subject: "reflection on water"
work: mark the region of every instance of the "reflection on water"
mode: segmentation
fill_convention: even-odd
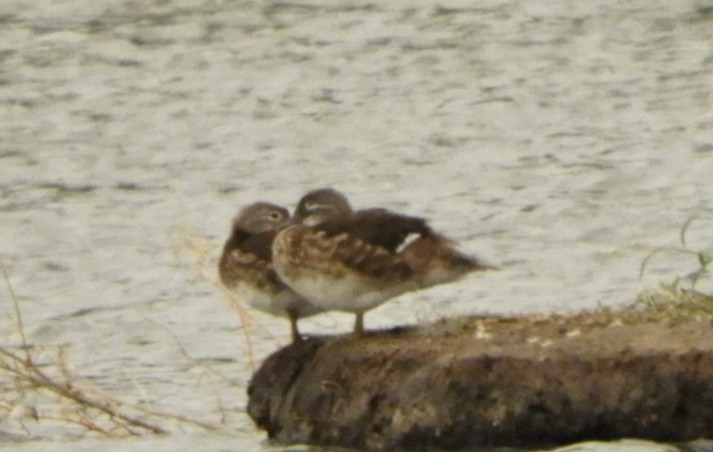
[[[653,263],[644,279],[637,278],[640,262],[653,247],[676,244],[682,223],[696,213],[688,240],[695,248],[711,247],[713,147],[713,29],[705,6],[695,2],[540,2],[490,1],[475,6],[457,1],[417,6],[405,1],[384,4],[176,1],[95,3],[40,1],[0,5],[0,136],[0,249],[22,307],[31,341],[48,347],[65,346],[75,368],[103,389],[129,401],[148,401],[163,409],[218,423],[226,411],[232,435],[195,433],[140,442],[179,450],[189,443],[259,448],[263,437],[242,413],[251,366],[240,320],[222,292],[208,280],[236,209],[257,198],[292,206],[304,190],[332,184],[348,193],[357,207],[379,205],[428,218],[467,249],[503,266],[507,270],[399,298],[367,315],[370,327],[412,323],[465,313],[573,310],[628,302],[638,290],[695,270],[696,263],[672,254]],[[284,322],[256,313],[251,343],[256,361],[290,340]],[[306,332],[331,334],[350,330],[350,316],[329,314],[304,321]],[[3,338],[16,341],[9,303],[4,303]],[[199,264],[200,249],[185,246],[186,238],[206,244],[207,262]],[[69,439],[74,430],[66,427],[48,436]],[[52,447],[39,440],[17,446],[36,449]],[[30,427],[34,435],[48,437],[41,423]],[[94,448],[96,441],[84,439],[73,446]],[[8,421],[1,428],[17,431]]]

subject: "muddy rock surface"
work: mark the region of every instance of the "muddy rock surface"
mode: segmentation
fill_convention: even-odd
[[[375,332],[361,338],[349,336],[312,338],[284,348],[271,355],[253,377],[249,389],[249,415],[278,442],[319,444],[374,449],[462,449],[476,447],[547,447],[580,441],[640,438],[666,442],[683,442],[713,436],[713,322],[709,316],[694,315],[662,316],[644,312],[605,312],[569,316],[473,317],[446,320],[418,328]]]

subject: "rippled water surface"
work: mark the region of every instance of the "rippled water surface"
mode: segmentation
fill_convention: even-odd
[[[504,270],[398,298],[365,316],[370,328],[422,322],[465,313],[561,312],[629,303],[639,290],[691,273],[698,267],[691,256],[665,252],[654,256],[641,279],[640,262],[657,246],[676,246],[683,222],[696,215],[687,235],[690,248],[711,250],[713,238],[713,4],[705,1],[552,1],[332,2],[169,0],[96,2],[92,1],[6,0],[0,4],[0,252],[22,310],[30,342],[49,348],[64,347],[74,371],[102,389],[128,402],[147,402],[162,410],[220,424],[224,412],[226,426],[213,434],[190,429],[165,437],[110,442],[113,450],[267,449],[263,437],[244,413],[251,361],[240,318],[215,281],[215,262],[236,209],[258,198],[291,206],[308,189],[330,185],[345,191],[358,208],[377,205],[425,217],[468,250],[502,266]],[[74,427],[29,422],[30,438],[16,443],[16,450],[54,450],[62,441],[76,450],[94,450],[105,442],[90,436],[77,439]],[[255,362],[289,341],[287,322],[257,313],[250,335]],[[334,334],[350,330],[352,317],[329,313],[303,322],[305,332]],[[18,344],[12,306],[3,282],[0,327],[3,344]],[[26,436],[15,420],[3,418],[1,431]],[[713,290],[710,279],[699,288]]]

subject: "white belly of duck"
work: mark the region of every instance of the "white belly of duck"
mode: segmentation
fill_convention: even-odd
[[[294,311],[301,317],[309,316],[322,310],[308,303],[299,296],[289,290],[285,290],[278,294],[262,290],[250,284],[242,282],[238,282],[231,290],[239,301],[245,303],[251,307],[274,316],[283,317],[287,317],[287,311]]]
[[[400,294],[412,288],[406,283],[382,285],[377,284],[357,274],[346,272],[338,277],[317,273],[307,273],[292,277],[280,275],[290,287],[314,305],[325,310],[333,310],[356,313],[367,311]]]

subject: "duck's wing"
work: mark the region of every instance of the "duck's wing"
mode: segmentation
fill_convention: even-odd
[[[430,236],[434,233],[427,224],[425,219],[421,218],[398,214],[381,208],[359,210],[351,216],[329,220],[314,227],[322,231],[329,236],[346,233],[353,237],[357,238],[370,245],[382,248],[391,253],[395,253],[404,247],[413,238]]]
[[[249,280],[258,287],[265,288],[272,286],[272,290],[278,290],[283,285],[273,268],[271,247],[276,233],[272,231],[256,234],[249,234],[237,230],[225,243],[219,264],[219,272],[222,282],[229,287],[241,280]]]

